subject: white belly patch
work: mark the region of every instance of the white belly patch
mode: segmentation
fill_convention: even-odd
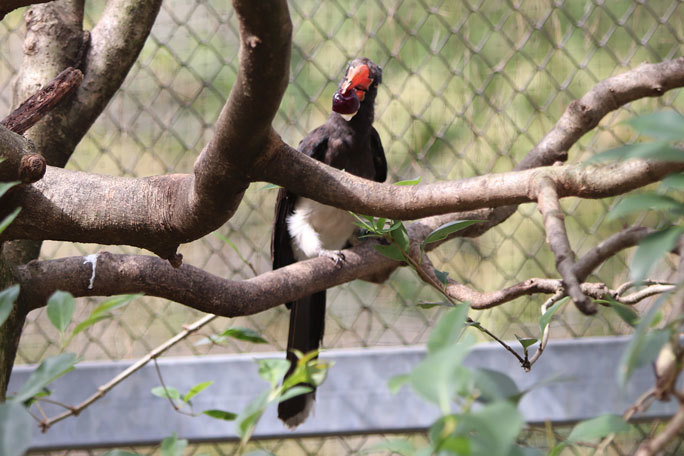
[[[294,213],[287,218],[288,231],[292,239],[293,252],[298,261],[318,256],[321,250],[338,250],[342,248],[355,230],[354,219],[347,211],[328,206],[306,198],[299,198],[295,206]]]

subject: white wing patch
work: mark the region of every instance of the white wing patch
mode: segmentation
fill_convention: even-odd
[[[295,206],[294,213],[287,218],[288,231],[291,237],[294,256],[298,261],[318,256],[321,250],[338,250],[342,248],[353,233],[355,228],[353,217],[346,211],[322,204],[306,198],[299,198]]]

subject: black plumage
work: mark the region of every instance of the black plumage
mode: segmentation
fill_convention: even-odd
[[[382,77],[381,69],[370,60],[363,58],[351,62],[334,98],[333,111],[327,121],[304,138],[299,145],[298,150],[317,160],[360,177],[384,183],[387,176],[387,164],[380,138],[372,124],[374,119],[374,104],[378,86]],[[345,211],[328,207],[300,197],[286,189],[282,189],[278,192],[272,241],[273,269],[286,266],[296,261],[317,256],[326,256],[336,261],[343,261],[338,250],[344,247],[354,229],[353,218]],[[310,352],[320,347],[324,331],[326,292],[322,291],[285,305],[290,309],[290,320],[287,357],[292,363],[289,375],[295,366],[297,358],[292,351]],[[278,416],[290,427],[298,426],[307,417],[315,396],[315,391],[279,403]],[[358,106],[358,110],[349,121],[335,110],[348,112]],[[340,108],[340,99],[346,104]]]

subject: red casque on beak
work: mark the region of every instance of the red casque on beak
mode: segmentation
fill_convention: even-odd
[[[365,93],[369,88],[373,81],[373,79],[369,77],[370,71],[367,65],[362,64],[360,65],[349,69],[349,71],[340,89],[341,94],[344,95],[348,94],[350,90],[355,90],[357,96],[359,101],[363,101],[365,97]]]

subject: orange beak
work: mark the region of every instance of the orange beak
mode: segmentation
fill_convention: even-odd
[[[364,100],[366,91],[368,90],[373,81],[373,79],[369,77],[370,71],[367,65],[362,64],[356,67],[350,68],[340,89],[341,94],[347,94],[350,90],[354,89],[360,102]]]

